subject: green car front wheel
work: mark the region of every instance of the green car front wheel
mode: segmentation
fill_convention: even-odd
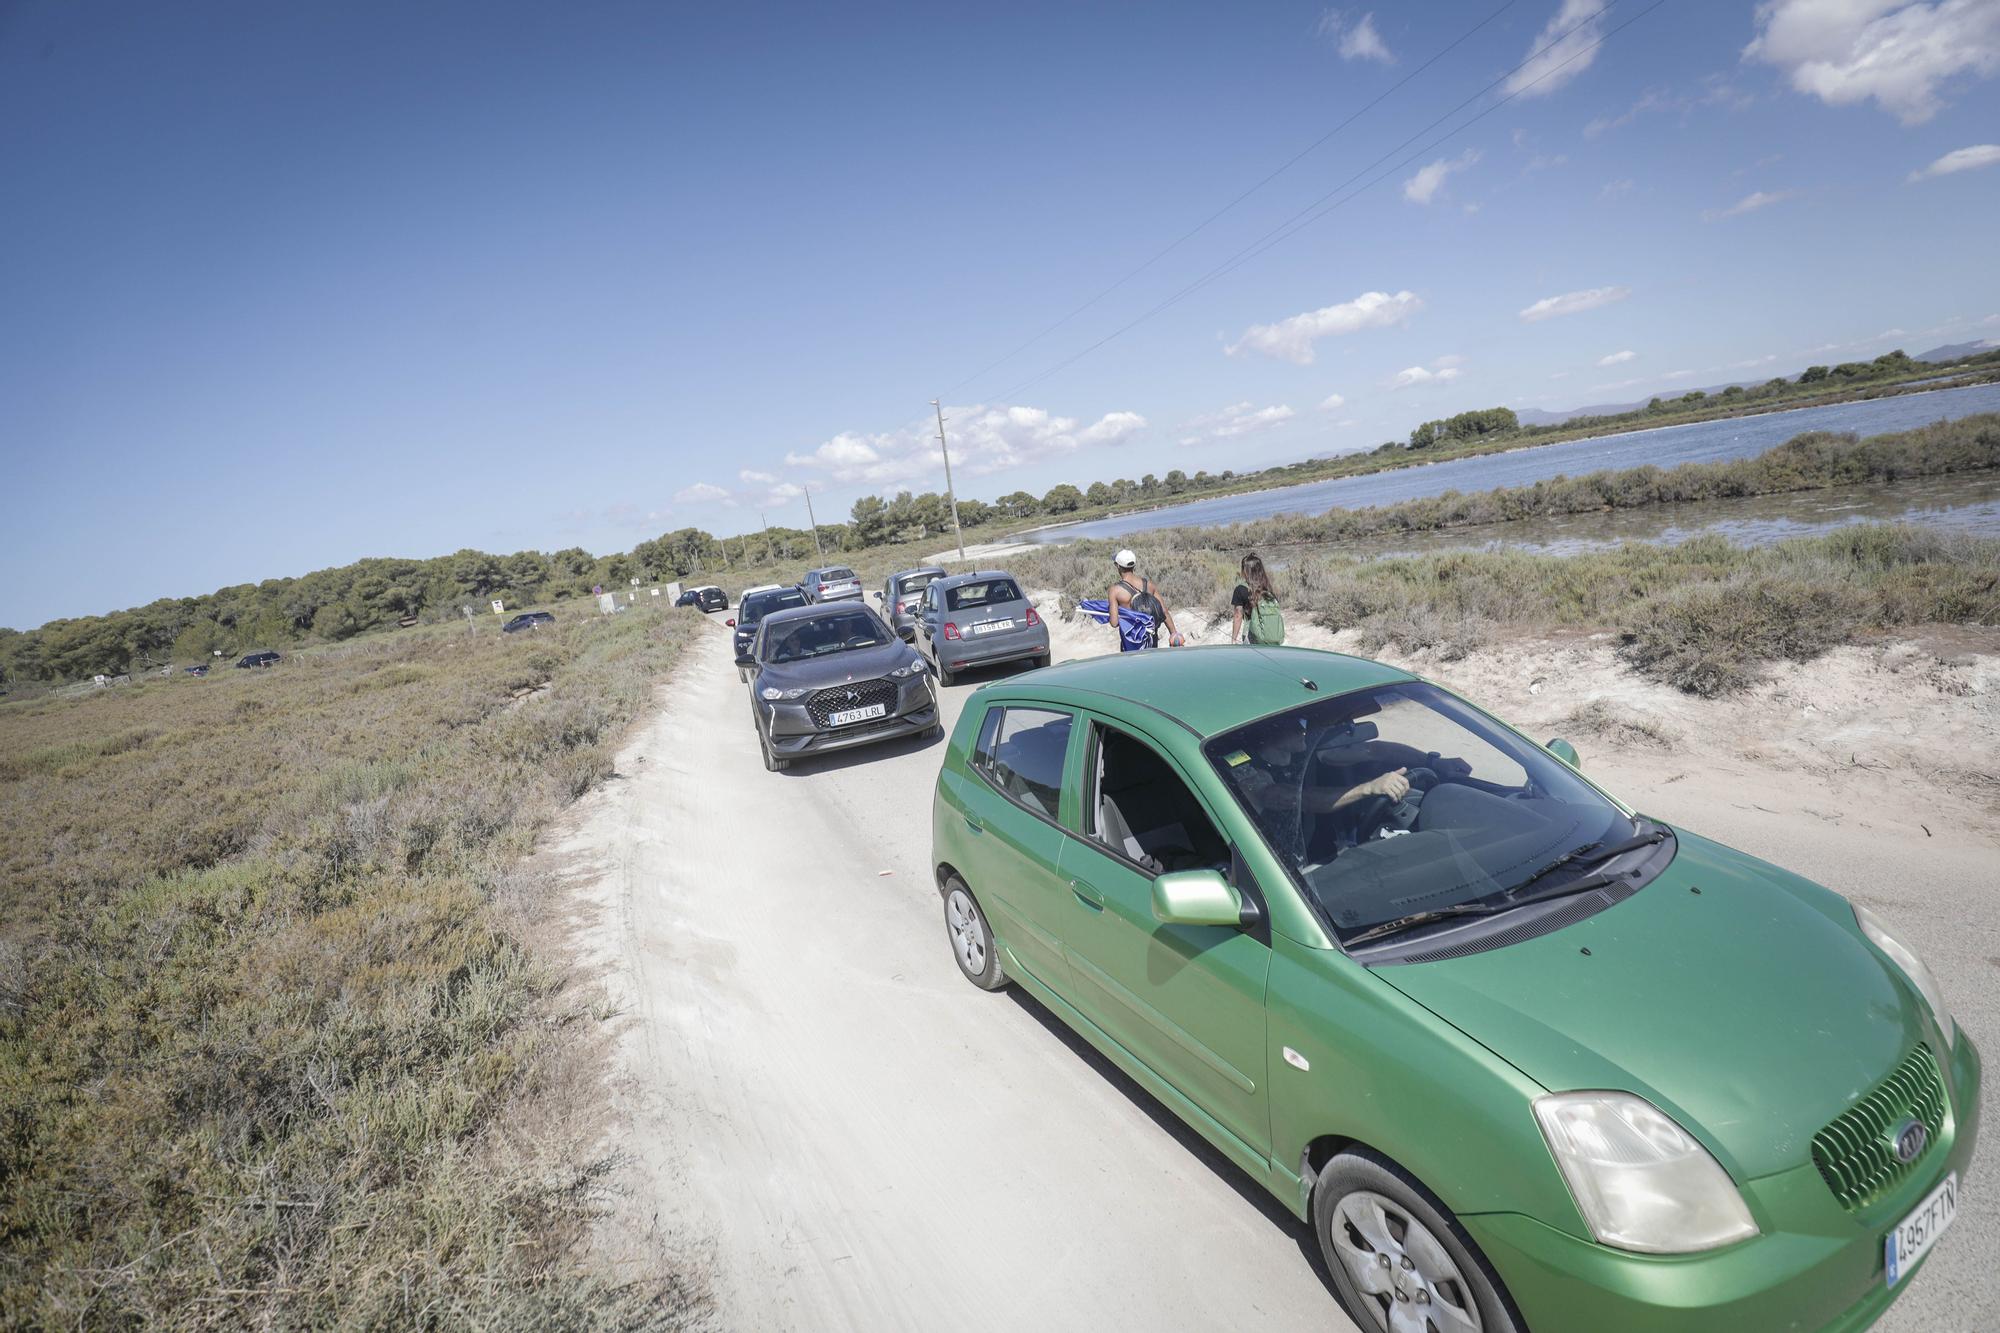
[[[1313,1220],[1322,1255],[1345,1307],[1360,1326],[1381,1333],[1517,1333],[1521,1327],[1496,1276],[1451,1214],[1417,1182],[1390,1162],[1364,1150],[1350,1150],[1334,1156],[1319,1173],[1313,1195]]]

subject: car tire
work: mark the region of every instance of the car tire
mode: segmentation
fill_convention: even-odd
[[[1483,1333],[1520,1333],[1523,1324],[1497,1275],[1449,1210],[1412,1176],[1386,1159],[1364,1149],[1349,1149],[1327,1161],[1314,1185],[1312,1221],[1322,1256],[1346,1313],[1362,1329],[1384,1333],[1391,1325],[1391,1309],[1399,1303],[1437,1303],[1469,1317],[1450,1323],[1434,1320],[1441,1327],[1479,1326]]]
[[[760,730],[759,737],[760,749],[764,767],[771,772],[783,772],[789,767],[791,760],[776,755],[769,741]]]
[[[1010,984],[999,957],[998,949],[983,909],[963,881],[953,875],[946,882],[943,903],[947,940],[960,971],[971,983],[983,990],[996,991]]]
[[[956,678],[952,670],[944,665],[941,660],[936,663],[936,676],[941,687],[948,687],[955,683]]]

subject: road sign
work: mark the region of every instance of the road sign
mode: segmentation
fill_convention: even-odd
[[[495,614],[504,614],[504,603],[503,599],[493,599],[490,603]]]

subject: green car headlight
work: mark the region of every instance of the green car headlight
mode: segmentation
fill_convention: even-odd
[[[1930,1007],[1948,1049],[1955,1045],[1955,1023],[1944,1001],[1941,988],[1932,972],[1916,953],[1891,934],[1880,919],[1866,908],[1855,905],[1854,910],[1857,922],[1864,934],[1898,966]]]
[[[1616,1091],[1553,1093],[1536,1100],[1534,1109],[1548,1145],[1583,1216],[1599,1242],[1622,1249],[1652,1253],[1685,1253],[1717,1248],[1759,1233],[1736,1186],[1704,1147],[1660,1110],[1633,1094]]]

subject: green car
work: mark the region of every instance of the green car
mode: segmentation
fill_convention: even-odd
[[[1311,1224],[1343,1303],[1364,1329],[1458,1332],[1860,1329],[1880,1316],[1954,1217],[1975,1141],[1981,1063],[1923,963],[1866,910],[1779,868],[1638,814],[1584,779],[1566,742],[1540,746],[1450,692],[1386,665],[1309,650],[1218,647],[1092,659],[985,686],[970,697],[945,756],[934,803],[934,863],[957,965],[979,987],[1022,986]]]

